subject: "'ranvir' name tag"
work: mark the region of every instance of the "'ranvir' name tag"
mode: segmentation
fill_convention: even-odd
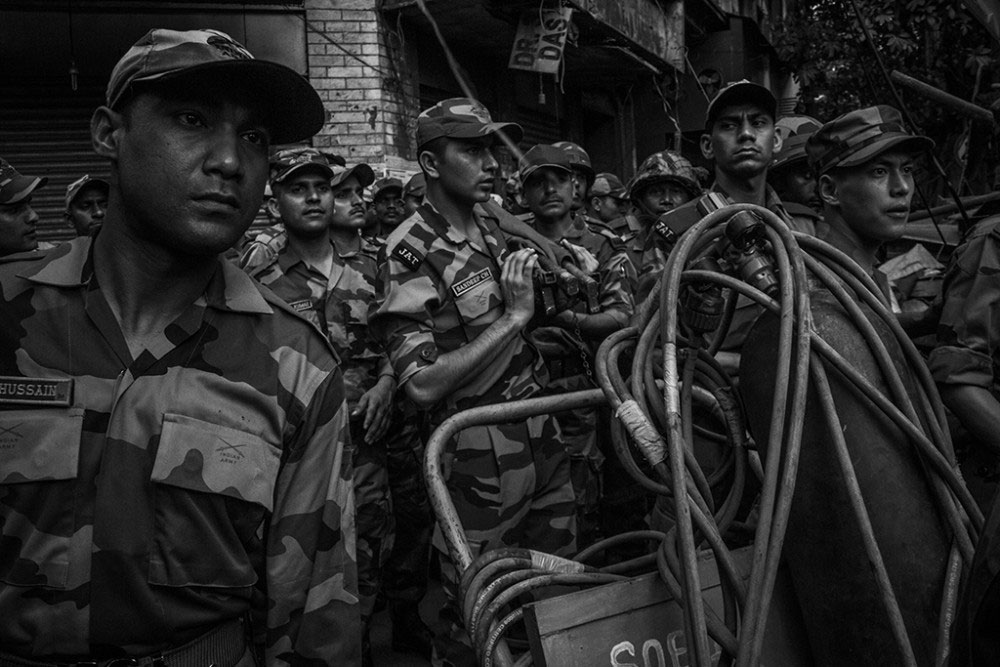
[[[57,406],[71,406],[72,398],[73,379],[58,379],[0,376],[0,405],[5,404]]]

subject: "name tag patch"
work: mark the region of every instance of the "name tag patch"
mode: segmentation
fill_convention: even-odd
[[[487,267],[473,275],[452,286],[451,289],[456,298],[467,292],[483,282],[492,279],[491,269]]]
[[[73,379],[58,379],[0,376],[0,404],[37,405],[49,405],[67,406],[71,405],[72,397]]]
[[[305,299],[299,301],[291,302],[290,301],[288,305],[297,312],[302,312],[307,311],[312,309],[313,305],[311,299]]]

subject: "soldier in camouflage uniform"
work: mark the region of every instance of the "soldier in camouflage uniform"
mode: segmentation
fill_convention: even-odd
[[[109,185],[105,180],[84,175],[67,186],[65,200],[64,217],[69,226],[73,228],[77,236],[88,236],[102,223],[107,204]]]
[[[815,236],[825,231],[821,214],[823,205],[818,196],[816,175],[808,162],[806,143],[810,136],[823,124],[808,116],[783,116],[775,122],[775,132],[781,137],[781,148],[775,152],[773,161],[767,172],[767,181],[781,200],[792,222],[793,230]]]
[[[0,265],[0,485],[0,523],[4,548],[0,571],[0,661],[4,664],[145,664],[245,666],[255,664],[248,635],[262,648],[268,664],[357,664],[360,656],[350,445],[342,379],[328,342],[277,298],[219,257],[246,229],[258,210],[267,174],[268,144],[301,141],[321,129],[325,116],[320,97],[299,74],[283,66],[256,60],[230,37],[217,31],[152,30],[125,54],[112,71],[106,104],[95,111],[91,126],[93,146],[111,165],[109,210],[96,237],[79,237],[48,252],[10,257]],[[277,94],[260,96],[261,86]]]
[[[587,193],[587,214],[589,218],[602,222],[614,229],[613,225],[622,226],[620,221],[628,213],[629,205],[626,188],[615,174],[604,172],[596,175],[593,183]]]
[[[559,313],[531,332],[531,340],[542,354],[550,374],[549,392],[557,393],[595,388],[592,368],[594,351],[607,336],[626,325],[634,309],[630,285],[636,276],[621,241],[611,230],[601,234],[577,225],[570,215],[574,192],[574,177],[567,155],[554,146],[538,145],[525,153],[519,164],[525,201],[534,216],[529,223],[553,244],[565,247],[576,260],[576,267],[598,281],[599,313],[588,313],[586,301],[578,301],[572,308]],[[597,537],[603,454],[598,447],[598,410],[591,408],[564,412],[557,415],[570,458],[571,472],[576,499],[578,536],[581,547],[592,543]]]
[[[372,193],[372,209],[377,220],[377,236],[383,239],[406,218],[403,196],[403,184],[400,179],[393,177],[386,177],[375,182]]]
[[[875,280],[889,302],[895,301],[886,275],[877,268],[877,253],[884,243],[899,239],[904,231],[914,190],[914,173],[917,159],[922,152],[934,146],[930,139],[912,134],[905,130],[900,112],[892,107],[882,105],[848,112],[825,124],[810,136],[806,145],[810,165],[818,177],[817,192],[823,203],[824,230],[820,237],[849,256]],[[892,310],[899,312],[898,304]]]
[[[371,665],[368,629],[380,583],[382,567],[391,548],[392,528],[384,435],[388,427],[395,384],[393,372],[383,351],[367,335],[367,313],[374,294],[374,279],[378,248],[359,234],[366,212],[360,193],[375,179],[371,168],[364,163],[348,167],[333,166],[314,148],[293,148],[278,152],[272,160],[270,185],[275,196],[270,204],[284,222],[286,242],[266,264],[245,266],[246,271],[312,322],[326,335],[341,361],[350,420],[353,454],[357,536],[358,585],[361,600],[360,610],[365,629],[364,662]]]
[[[412,215],[421,204],[423,204],[426,191],[426,182],[423,172],[412,175],[403,188],[404,210],[404,219]]]
[[[639,281],[642,285],[636,287],[636,301],[641,301],[648,293],[651,284],[647,284],[648,277],[652,275],[654,281],[658,271],[662,268],[665,257],[658,254],[659,246],[656,242],[662,230],[655,224],[661,216],[699,196],[702,190],[695,171],[689,160],[676,153],[666,150],[651,154],[645,159],[628,185],[628,190],[634,213],[626,216],[616,229],[626,242],[629,256],[639,274]]]
[[[576,143],[567,141],[560,141],[551,145],[565,153],[568,161],[572,168],[573,182],[573,195],[571,208],[573,217],[576,218],[585,214],[587,205],[586,195],[590,187],[594,183],[596,176],[588,153]]]
[[[38,215],[31,206],[33,192],[47,183],[47,178],[26,176],[21,174],[4,159],[0,157],[0,257],[11,254],[38,249],[37,233]]]
[[[522,135],[518,125],[494,123],[480,102],[454,97],[421,112],[417,127],[420,165],[427,179],[427,202],[388,237],[379,269],[377,309],[370,319],[371,327],[385,343],[401,387],[428,416],[431,429],[464,408],[527,398],[537,394],[548,381],[542,360],[525,339],[525,329],[535,310],[531,275],[537,261],[532,249],[511,250],[494,217],[478,206],[488,201],[498,164],[490,152],[500,130],[516,141]],[[503,546],[522,546],[567,556],[575,551],[574,501],[568,462],[555,420],[542,415],[523,422],[470,428],[460,433],[448,446],[444,464],[452,497],[474,554]],[[453,594],[458,573],[445,563],[441,568]],[[442,540],[436,538],[436,545],[444,552]],[[439,657],[444,650],[435,642]]]

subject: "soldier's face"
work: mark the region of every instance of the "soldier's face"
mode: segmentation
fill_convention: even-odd
[[[584,207],[587,183],[587,174],[580,170],[574,168],[573,175],[573,193],[572,208],[575,211]]]
[[[88,185],[81,190],[71,203],[67,211],[66,215],[78,236],[88,236],[93,229],[100,225],[103,220],[108,203],[108,191],[100,185]]]
[[[532,173],[523,185],[523,197],[526,205],[536,217],[549,220],[557,220],[569,213],[574,197],[574,176],[569,172],[559,169],[544,167]]]
[[[825,202],[837,206],[850,233],[867,246],[876,245],[899,238],[903,234],[914,189],[914,159],[908,154],[889,151],[860,166],[834,170],[832,174],[824,175],[821,191]]]
[[[399,194],[394,192],[381,193],[379,197],[374,200],[374,207],[380,223],[385,227],[393,228],[403,220],[404,212],[404,204]]]
[[[0,256],[20,252],[34,250],[37,246],[36,228],[38,221],[38,216],[31,206],[31,197],[27,197],[19,202],[12,204],[0,204]]]
[[[816,191],[817,182],[814,171],[809,167],[807,160],[798,160],[781,168],[780,173],[774,174],[775,189],[780,198],[785,201],[798,203],[818,209],[821,205],[818,199]],[[771,174],[767,177],[771,180]]]
[[[406,195],[404,198],[404,215],[408,217],[413,214],[416,210],[423,202],[423,197],[414,195]]]
[[[122,223],[133,235],[182,255],[201,256],[218,254],[234,244],[250,224],[260,207],[268,172],[268,135],[261,110],[252,93],[219,89],[208,92],[186,90],[178,85],[139,93],[122,115],[99,108],[92,123],[92,133],[101,140],[101,152],[111,158],[116,172],[119,191],[117,206],[109,211],[104,225]]]
[[[315,238],[327,232],[334,206],[334,198],[327,174],[319,169],[301,169],[273,187],[277,209],[287,231],[291,235],[306,238]]]
[[[714,160],[716,168],[725,173],[741,178],[749,178],[763,173],[771,162],[774,151],[780,146],[780,137],[775,133],[774,118],[763,109],[753,104],[740,104],[723,109],[714,123],[710,133],[702,136],[702,150],[705,157]]]
[[[356,177],[352,175],[333,188],[333,214],[331,218],[331,226],[335,228],[360,229],[365,226],[366,207],[363,197],[363,188]]]
[[[627,200],[609,195],[595,196],[591,198],[591,210],[595,217],[605,222],[610,222],[625,215],[627,211]]]
[[[689,201],[692,197],[684,188],[673,182],[654,182],[639,193],[637,200],[639,208],[648,215],[659,216]]]
[[[494,141],[492,137],[472,139],[448,139],[440,155],[434,158],[434,173],[429,172],[429,176],[438,180],[439,187],[452,198],[467,204],[484,202],[488,200],[492,191],[497,170],[499,166],[491,151]]]

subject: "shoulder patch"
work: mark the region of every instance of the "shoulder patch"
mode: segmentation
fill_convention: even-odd
[[[422,263],[423,257],[417,254],[416,251],[406,244],[401,242],[392,250],[392,255],[412,270],[416,270]]]

